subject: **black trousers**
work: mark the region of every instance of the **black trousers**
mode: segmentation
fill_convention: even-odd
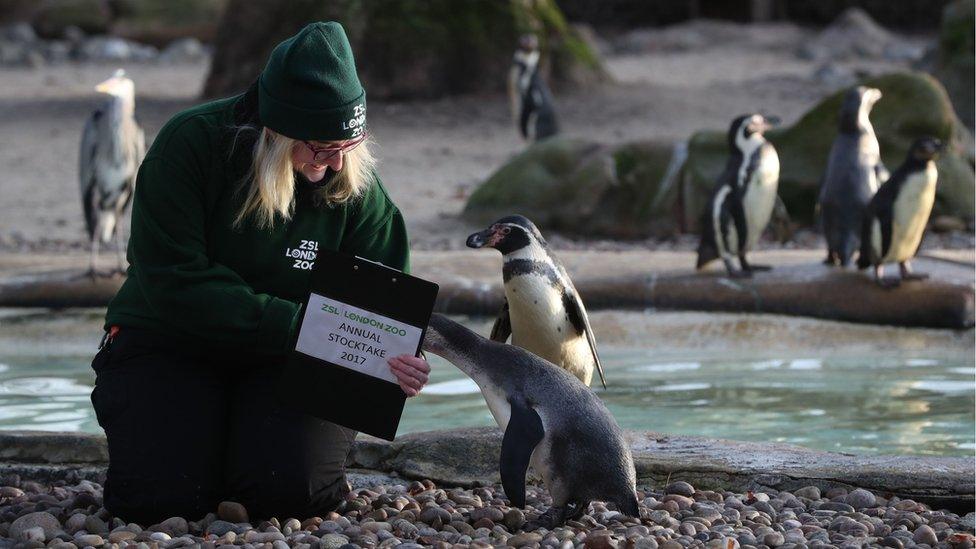
[[[263,359],[236,353],[190,352],[172,348],[163,334],[124,328],[95,355],[92,366],[98,376],[91,398],[99,424],[106,432],[110,460],[105,487],[105,508],[124,520],[149,525],[176,515],[193,520],[215,510],[219,501],[230,500],[244,504],[253,520],[274,516],[279,518],[320,516],[335,508],[347,490],[344,465],[356,432],[279,405],[277,390],[281,359]]]

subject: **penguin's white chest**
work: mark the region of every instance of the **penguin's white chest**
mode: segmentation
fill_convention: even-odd
[[[907,178],[893,204],[892,219],[892,232],[890,248],[881,262],[903,262],[912,258],[918,249],[934,203],[937,177],[937,173],[934,163],[930,163],[926,170],[913,174]]]
[[[505,291],[509,306],[509,312],[512,328],[512,343],[566,369],[588,384],[592,375],[592,355],[585,337],[577,334],[569,319],[563,303],[562,289],[551,283],[548,278],[540,274],[528,273],[511,278],[505,285]]]
[[[760,149],[760,159],[758,167],[746,184],[746,188],[743,198],[743,207],[745,214],[747,226],[747,249],[753,249],[769,222],[776,201],[780,166],[777,153],[770,145]]]

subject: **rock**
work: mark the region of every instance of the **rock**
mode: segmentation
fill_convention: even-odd
[[[551,68],[551,81],[569,84],[580,84],[608,78],[601,59],[566,21],[556,0],[535,0],[530,4],[514,3],[501,10],[490,2],[402,3],[395,4],[354,2],[352,11],[331,2],[314,2],[302,10],[283,10],[275,4],[245,0],[231,0],[227,5],[216,40],[213,67],[203,93],[209,97],[225,96],[246,88],[257,76],[264,64],[254,62],[259,57],[264,58],[276,42],[311,20],[342,19],[356,56],[359,79],[368,83],[372,99],[416,99],[463,93],[501,92],[511,63],[511,53],[521,33],[530,28],[545,39],[541,40],[542,56]],[[245,41],[238,39],[242,35],[252,35],[255,21],[261,21],[266,32]],[[444,55],[444,44],[465,55],[460,56]]]
[[[597,531],[588,533],[584,541],[584,547],[587,549],[617,549],[619,543],[612,536],[611,532],[603,530],[605,531]]]
[[[205,530],[206,534],[211,534],[219,537],[224,535],[228,532],[240,533],[244,530],[235,524],[224,520],[215,520]]]
[[[201,42],[195,38],[190,37],[175,40],[168,45],[162,51],[159,56],[159,61],[167,63],[181,63],[198,61],[206,57],[207,53]]]
[[[343,535],[335,534],[327,534],[321,537],[321,549],[338,549],[348,543],[349,539]]]
[[[189,530],[187,521],[181,517],[172,517],[165,520],[158,525],[158,531],[164,532],[173,537],[179,537],[187,534]]]
[[[105,543],[103,538],[101,536],[94,534],[84,534],[80,535],[76,535],[74,539],[75,543],[78,547],[83,547],[87,546],[100,547]]]
[[[116,543],[120,544],[126,541],[134,539],[137,535],[136,533],[126,530],[117,530],[112,532],[108,535],[108,539],[109,543]]]
[[[0,30],[0,40],[5,40],[11,42],[23,44],[30,44],[36,42],[38,38],[34,28],[27,22],[18,22],[3,26]]]
[[[112,14],[107,4],[99,0],[59,0],[55,2],[39,2],[32,21],[34,27],[42,37],[63,37],[65,29],[73,26],[80,28],[89,33],[104,33],[108,31],[111,23]]]
[[[851,69],[832,62],[828,62],[821,65],[812,73],[812,79],[832,89],[837,89],[851,86],[856,83],[857,77]]]
[[[537,543],[543,540],[543,536],[534,532],[525,532],[512,536],[507,541],[507,545],[515,547],[521,547]]]
[[[428,524],[433,525],[435,520],[440,520],[443,525],[451,521],[451,514],[442,508],[435,506],[429,506],[422,510],[418,518],[421,521]]]
[[[764,544],[770,547],[777,547],[785,543],[785,539],[783,534],[778,532],[767,533],[763,538]]]
[[[231,501],[223,501],[218,505],[217,514],[220,519],[233,523],[240,523],[249,522],[247,510],[239,503]]]
[[[860,8],[848,8],[815,38],[811,40],[800,56],[807,59],[833,59],[840,60],[856,58],[882,59],[886,45],[898,40],[873,20],[869,14]]]
[[[544,231],[553,230],[596,237],[633,239],[674,234],[678,227],[674,209],[679,193],[674,176],[684,157],[684,148],[670,143],[648,141],[609,145],[603,145],[557,136],[533,144],[494,173],[471,194],[463,213],[464,218],[483,226],[505,215],[517,212],[529,218]]]
[[[920,525],[915,531],[912,539],[917,543],[926,544],[932,547],[936,546],[938,543],[938,538],[935,531],[929,525]]]
[[[690,497],[695,494],[695,488],[689,483],[682,481],[678,481],[670,484],[665,488],[665,494],[675,494],[683,496]]]
[[[864,489],[859,488],[854,490],[847,495],[845,500],[847,504],[851,505],[855,510],[859,510],[870,507],[874,507],[876,504],[876,498],[874,494]]]
[[[28,529],[38,527],[42,528],[46,539],[53,539],[61,529],[61,524],[52,514],[42,511],[25,514],[18,518],[11,523],[8,534],[10,538],[17,539],[23,539],[23,533]]]
[[[946,5],[943,9],[939,34],[937,58],[934,73],[945,86],[959,116],[969,129],[973,131],[976,115],[974,111],[974,103],[976,99],[971,77],[976,69],[976,56],[974,56],[974,21],[976,21],[976,7],[972,0],[957,0]]]
[[[503,522],[507,529],[512,532],[519,531],[525,523],[525,516],[523,511],[517,508],[513,508],[506,512],[503,518]]]
[[[45,533],[43,528],[39,526],[34,526],[36,527],[28,528],[20,533],[20,539],[23,541],[44,543],[46,539]]]
[[[822,503],[818,509],[850,513],[854,512],[854,508],[847,504],[839,502],[830,501],[828,502]]]
[[[964,528],[972,532],[976,527],[976,512],[969,512],[961,518],[959,524]]]
[[[106,61],[126,61],[131,59],[133,55],[132,49],[129,42],[121,38],[113,37],[96,36],[88,39],[80,46],[78,54],[81,59],[87,61],[105,62]]]
[[[892,170],[901,165],[912,141],[920,135],[931,135],[948,143],[947,150],[937,162],[939,181],[933,216],[948,215],[966,220],[973,220],[976,189],[974,185],[972,138],[956,116],[945,90],[939,82],[926,74],[914,72],[897,72],[865,80],[861,84],[880,89],[884,96],[872,110],[871,119],[879,140],[883,161]],[[774,144],[782,161],[779,185],[779,192],[793,221],[811,224],[820,181],[831,146],[837,132],[837,118],[844,90],[840,90],[822,101],[802,116],[792,127],[768,131],[767,137]],[[689,222],[689,229],[696,228],[699,216],[728,155],[725,130],[694,133],[689,142],[687,159],[681,171],[683,218]]]
[[[65,521],[64,528],[66,532],[73,535],[75,533],[79,530],[83,529],[88,518],[88,516],[83,513],[76,513],[72,515]]]
[[[110,531],[108,525],[101,519],[94,515],[92,515],[87,517],[84,523],[84,528],[88,533],[97,534],[106,534]]]

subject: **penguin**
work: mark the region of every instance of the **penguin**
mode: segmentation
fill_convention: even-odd
[[[848,91],[844,98],[839,119],[839,132],[833,143],[819,194],[818,203],[822,226],[828,249],[826,265],[847,267],[859,244],[862,212],[889,174],[881,160],[879,144],[869,117],[872,106],[883,96],[878,89],[859,86]]]
[[[503,254],[503,276],[505,299],[491,332],[490,339],[504,344],[511,335],[512,343],[564,368],[588,386],[591,382],[595,366],[606,389],[606,382],[594,335],[583,303],[564,267],[552,253],[538,228],[528,219],[519,214],[500,218],[485,230],[471,234],[466,241],[467,246],[472,248],[493,247]]]
[[[538,41],[535,35],[524,35],[520,38],[519,46],[514,55],[512,67],[509,72],[508,87],[513,117],[515,118],[521,136],[528,141],[533,142],[555,135],[559,131],[551,94],[539,71],[540,53],[538,47]]]
[[[537,525],[549,528],[582,515],[591,500],[614,502],[622,513],[639,518],[635,467],[630,449],[617,422],[600,398],[571,374],[551,363],[518,347],[489,340],[437,313],[431,317],[423,345],[424,350],[438,355],[455,365],[479,386],[491,413],[504,433],[499,465],[503,489],[514,506],[525,507],[525,478],[529,464],[541,476],[553,499],[553,506],[539,519]]]
[[[867,206],[862,219],[861,247],[857,265],[861,270],[873,265],[875,280],[883,287],[897,287],[902,280],[923,280],[929,275],[911,272],[910,260],[917,252],[934,203],[938,172],[934,161],[944,146],[939,140],[931,137],[922,137],[913,143],[904,162],[879,189]],[[900,279],[886,280],[883,276],[883,264],[897,261],[900,269]]]
[[[731,153],[724,170],[719,177],[701,218],[701,237],[696,268],[700,270],[715,259],[721,259],[731,277],[749,277],[753,271],[770,270],[769,266],[748,264],[745,253],[754,247],[769,221],[776,203],[780,164],[775,148],[764,138],[764,132],[779,121],[773,117],[765,117],[759,114],[746,114],[733,119],[728,134],[728,142]],[[732,260],[737,255],[741,270],[735,271]]]

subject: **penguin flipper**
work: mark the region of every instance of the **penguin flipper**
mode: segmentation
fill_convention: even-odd
[[[509,305],[507,299],[503,299],[503,304],[493,325],[490,335],[490,339],[497,342],[504,343],[508,340],[512,333]]]
[[[748,228],[740,191],[734,191],[728,195],[732,199],[726,201],[729,206],[729,212],[735,225],[738,249],[740,257],[744,256],[745,252],[746,243],[748,239]]]
[[[578,331],[585,335],[601,380],[604,389],[607,388],[604,371],[597,349],[594,335],[584,307],[578,293],[574,291],[572,292],[564,291],[563,298],[563,303],[570,321]]]
[[[890,177],[890,173],[881,160],[879,159],[877,164],[875,166],[875,173],[879,184],[882,184],[887,181]]]
[[[532,452],[544,436],[544,429],[541,418],[525,401],[517,400],[509,400],[511,408],[511,416],[504,434],[501,450],[499,469],[503,487],[506,494],[513,505],[522,509],[525,505],[526,490],[525,485],[525,478]]]

